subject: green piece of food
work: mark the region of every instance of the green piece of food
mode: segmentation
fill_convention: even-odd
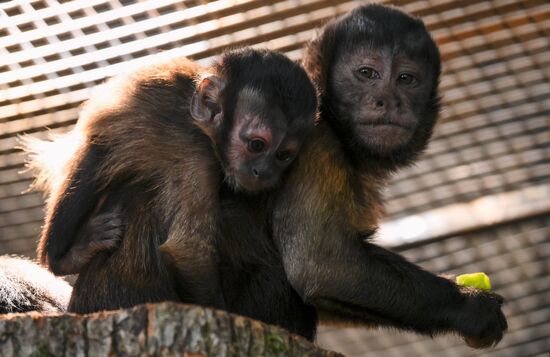
[[[477,273],[466,274],[460,275],[456,277],[456,282],[458,285],[472,287],[489,291],[491,290],[491,283],[489,277],[485,273],[481,272],[475,272]]]

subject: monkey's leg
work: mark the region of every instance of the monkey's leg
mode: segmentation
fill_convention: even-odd
[[[170,270],[173,276],[177,292],[183,302],[200,304],[221,309],[225,309],[225,303],[220,279],[218,257],[213,245],[202,237],[199,239],[194,239],[195,237],[187,236],[185,242],[174,246],[165,243],[160,249],[163,258]]]
[[[501,311],[502,298],[497,295],[470,288],[460,287],[449,280],[434,275],[407,261],[403,257],[375,245],[363,242],[357,234],[355,238],[342,236],[339,241],[327,242],[293,242],[287,239],[286,245],[283,255],[290,281],[305,301],[332,315],[344,320],[394,326],[430,335],[440,332],[457,331],[474,347],[487,347],[498,342],[507,326],[506,320]]]
[[[165,301],[180,301],[174,286],[174,279],[158,253],[159,240],[162,235],[162,229],[158,222],[158,216],[147,208],[151,205],[151,194],[141,191],[139,185],[135,187],[128,186],[111,196],[112,202],[118,201],[117,197],[128,197],[121,208],[124,219],[126,223],[124,233],[117,249],[99,252],[92,257],[90,263],[84,266],[76,281],[69,306],[70,312],[84,313],[130,307],[138,304]]]
[[[159,269],[154,264],[148,265],[146,261],[142,267],[136,267],[137,262],[124,255],[119,249],[113,252],[100,252],[94,256],[89,264],[84,266],[75,283],[69,304],[68,311],[78,313],[89,313],[106,310],[111,310],[130,307],[140,304],[167,301],[180,301],[175,291],[173,281],[168,271],[164,269]]]
[[[218,164],[213,161],[212,157],[204,157],[201,163],[181,168],[178,172],[184,172],[185,176],[180,180],[168,182],[161,194],[156,199],[159,211],[163,211],[164,223],[166,231],[166,239],[160,242],[158,249],[163,261],[169,267],[174,278],[181,301],[209,306],[224,309],[225,305],[221,286],[216,238],[218,227],[218,215],[219,177],[217,173]]]

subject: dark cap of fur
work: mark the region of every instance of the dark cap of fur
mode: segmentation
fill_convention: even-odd
[[[314,88],[304,69],[298,64],[292,61],[283,54],[271,51],[246,48],[225,53],[216,67],[218,73],[222,75],[225,80],[226,85],[222,93],[226,110],[230,111],[227,119],[231,120],[231,111],[240,90],[245,87],[251,87],[259,91],[270,101],[281,109],[289,122],[309,116],[313,119],[312,115],[315,111],[317,106],[317,100]]]
[[[315,39],[307,46],[304,58],[304,66],[312,76],[322,94],[324,92],[328,78],[328,72],[335,60],[342,53],[355,51],[359,44],[367,44],[373,48],[382,48],[391,44],[394,54],[402,53],[415,60],[423,61],[434,65],[436,74],[434,84],[438,82],[440,71],[440,54],[434,41],[428,33],[423,22],[394,7],[376,4],[368,4],[356,8],[345,15],[332,21],[325,26],[320,36]]]

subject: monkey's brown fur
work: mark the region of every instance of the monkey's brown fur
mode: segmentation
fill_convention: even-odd
[[[144,69],[116,79],[98,89],[94,97],[84,108],[72,135],[77,135],[83,139],[74,159],[69,162],[67,179],[52,195],[47,206],[48,219],[44,228],[38,251],[41,262],[48,265],[49,253],[48,244],[53,244],[49,238],[56,213],[66,195],[70,195],[74,183],[72,178],[92,146],[109,152],[96,163],[100,166],[90,173],[94,175],[90,180],[98,183],[98,192],[110,192],[112,202],[118,200],[124,213],[130,217],[121,246],[109,256],[108,251],[98,255],[77,282],[69,310],[80,312],[92,311],[113,305],[128,306],[141,302],[178,299],[172,279],[160,256],[159,247],[186,261],[198,275],[212,276],[212,271],[217,274],[212,243],[208,237],[215,234],[219,176],[220,168],[210,140],[186,118],[176,116],[189,112],[189,101],[195,89],[194,76],[207,70],[186,59],[177,59],[170,62]],[[102,283],[96,285],[82,284],[90,274],[94,274],[93,281]],[[194,291],[193,295],[201,296],[201,291]],[[214,280],[210,283],[214,286],[219,282]]]
[[[295,217],[296,221],[316,224],[327,217],[320,216],[314,220],[301,220],[299,211],[311,213],[321,210],[331,215],[337,215],[346,222],[348,229],[363,232],[369,232],[375,230],[384,211],[381,191],[385,186],[389,173],[365,170],[356,170],[346,157],[339,140],[325,122],[321,122],[315,129],[313,134],[307,139],[284,187],[289,198],[301,197],[291,205],[297,209],[294,213],[289,211],[285,214]]]
[[[151,209],[161,222],[185,222],[185,224],[173,224],[165,242],[159,242],[161,250],[165,250],[178,260],[186,260],[200,272],[205,261],[204,256],[212,253],[209,240],[204,238],[214,235],[217,219],[217,195],[221,172],[217,153],[214,149],[215,142],[211,136],[208,141],[197,128],[190,127],[186,131],[165,122],[155,126],[150,125],[152,118],[142,117],[148,111],[131,103],[125,103],[125,98],[133,98],[132,91],[148,88],[162,88],[163,95],[161,103],[152,102],[159,99],[156,90],[150,98],[145,95],[142,100],[144,105],[156,106],[153,116],[157,115],[158,106],[178,106],[178,112],[189,112],[188,103],[180,98],[190,98],[195,88],[192,81],[199,74],[211,73],[212,71],[182,57],[164,65],[146,69],[127,78],[122,78],[120,90],[124,93],[121,99],[115,98],[117,104],[125,110],[124,116],[133,116],[131,125],[125,120],[114,120],[111,106],[105,116],[99,115],[94,107],[90,120],[81,122],[86,125],[81,129],[90,136],[97,145],[109,145],[110,153],[98,171],[98,178],[110,182],[123,174],[133,176],[130,181],[144,183],[154,179],[156,195],[149,203],[154,206],[144,207],[138,214],[151,215]],[[186,78],[184,92],[174,93],[171,88],[177,88],[182,78]],[[135,108],[135,113],[128,113],[125,108]],[[140,217],[138,216],[134,225],[140,225]],[[134,255],[134,259],[140,259],[143,254]],[[129,236],[138,236],[140,232],[135,232]],[[169,118],[176,121],[184,118]],[[138,130],[141,136],[135,135]],[[140,248],[146,246],[140,243]]]
[[[99,89],[99,93],[86,104],[72,135],[80,140],[77,151],[65,167],[66,176],[61,185],[54,187],[47,208],[46,223],[40,240],[39,253],[41,261],[54,269],[72,247],[79,227],[92,216],[106,212],[119,211],[127,222],[119,249],[109,252],[101,250],[83,270],[76,283],[69,311],[88,312],[163,300],[179,300],[223,307],[223,297],[219,284],[217,260],[214,243],[218,220],[218,197],[220,184],[224,178],[234,189],[260,190],[275,183],[292,161],[278,154],[297,150],[314,121],[316,105],[314,89],[304,70],[281,54],[258,49],[228,52],[217,65],[211,68],[203,68],[185,59],[179,59],[145,68],[113,80]],[[263,140],[265,150],[245,151],[252,140]],[[300,101],[290,102],[288,98],[300,97]],[[247,96],[238,97],[246,89]]]
[[[239,292],[226,300],[229,310],[283,326],[308,338],[314,338],[317,312],[324,322],[390,326],[430,335],[448,332],[458,333],[473,347],[487,347],[499,342],[508,324],[501,310],[502,298],[496,294],[460,287],[450,280],[427,272],[395,253],[373,244],[370,240],[382,212],[381,190],[392,172],[413,162],[426,146],[439,110],[438,84],[440,61],[438,49],[421,21],[391,7],[372,4],[360,7],[327,25],[306,49],[304,62],[321,93],[321,121],[304,145],[290,174],[273,196],[263,222],[239,228],[234,220],[247,221],[238,214],[262,212],[256,201],[254,205],[241,204],[232,196],[222,198],[222,236],[224,240],[220,247],[224,290]],[[264,265],[261,253],[271,241],[277,256]],[[231,248],[242,244],[256,253],[244,252]],[[239,274],[248,274],[245,282],[238,279]]]
[[[345,16],[327,25],[319,38],[311,43],[306,51],[305,65],[321,90],[321,123],[303,149],[289,178],[278,192],[273,215],[273,237],[281,253],[288,279],[306,303],[314,306],[329,321],[391,326],[429,335],[446,332],[459,333],[471,347],[487,347],[499,342],[508,325],[501,309],[502,297],[479,290],[464,289],[448,279],[431,274],[394,253],[368,241],[382,211],[380,191],[392,172],[413,162],[426,146],[439,111],[438,81],[440,73],[439,51],[421,21],[393,8],[372,4],[359,7]]]
[[[57,278],[52,274],[34,262],[22,257],[10,256],[0,256],[0,314],[19,312],[35,311],[48,312],[65,312],[71,293],[71,286],[61,278]]]

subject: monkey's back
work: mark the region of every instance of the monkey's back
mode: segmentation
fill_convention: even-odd
[[[189,106],[195,87],[194,78],[206,69],[182,57],[167,62],[141,68],[129,73],[115,77],[96,89],[90,100],[85,103],[75,129],[80,132],[93,144],[108,146],[109,154],[106,161],[103,174],[109,175],[110,170],[148,171],[153,170],[157,172],[188,160],[196,155],[203,156],[212,156],[211,143],[194,123],[190,115]]]
[[[103,252],[94,257],[81,273],[76,283],[69,310],[82,313],[114,308],[132,306],[139,303],[178,299],[172,278],[158,248],[168,239],[182,240],[197,231],[207,232],[203,225],[215,227],[207,217],[215,217],[220,166],[209,138],[193,123],[189,110],[190,101],[195,89],[194,77],[200,74],[202,68],[184,58],[145,68],[111,80],[98,90],[85,106],[76,128],[88,140],[82,145],[94,145],[104,149],[105,154],[95,172],[95,179],[101,183],[101,193],[108,195],[102,209],[108,210],[117,207],[127,222],[120,247],[111,252]],[[189,246],[190,250],[199,250]]]

